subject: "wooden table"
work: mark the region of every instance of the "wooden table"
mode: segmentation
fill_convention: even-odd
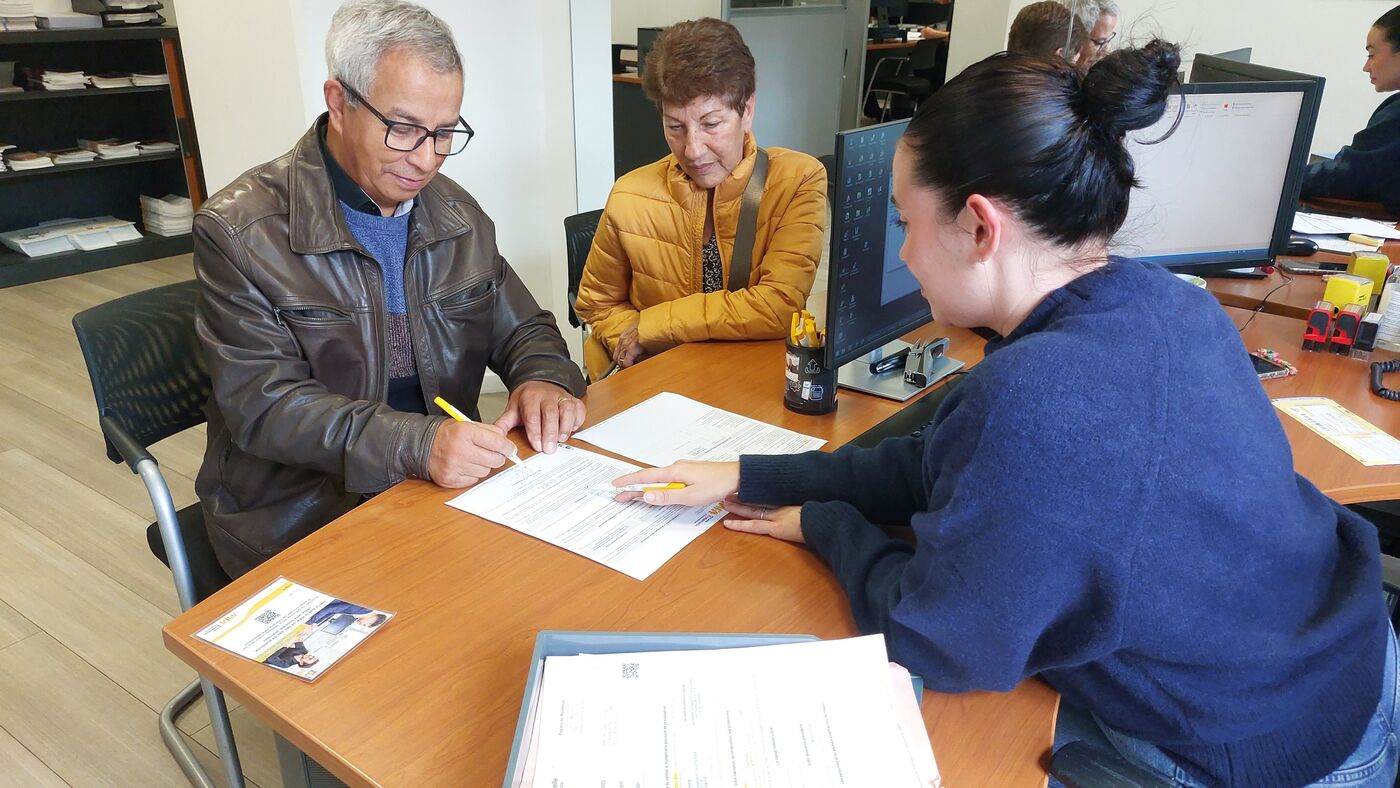
[[[1264,381],[1262,385],[1271,399],[1290,397],[1328,397],[1391,435],[1400,436],[1400,404],[1381,399],[1369,391],[1369,363],[1330,352],[1309,352],[1301,349],[1302,322],[1292,318],[1260,312],[1241,335],[1248,349],[1270,348],[1299,369],[1298,375]],[[1329,496],[1344,504],[1400,499],[1400,466],[1366,467],[1291,417],[1279,411],[1279,415],[1291,446],[1296,470]],[[1237,328],[1245,325],[1253,313],[1242,309],[1226,308]],[[1376,350],[1371,360],[1380,361],[1396,358],[1396,354]]]
[[[540,629],[806,633],[833,639],[857,634],[843,591],[818,558],[798,546],[712,528],[642,583],[573,554],[443,505],[455,494],[425,482],[405,482],[312,534],[164,627],[165,645],[303,751],[351,785],[495,785],[503,778],[536,633]],[[896,412],[898,403],[842,391],[836,413],[813,418],[789,412],[781,404],[783,347],[780,342],[690,344],[675,349],[592,386],[587,395],[590,425],[663,390],[677,392],[781,426],[826,438],[833,449]],[[399,615],[344,662],[310,684],[195,641],[191,634],[280,576]],[[924,694],[922,709],[941,771],[950,786],[1044,785],[1058,696],[1040,680],[1030,680],[1009,693]],[[968,331],[925,329],[920,334],[950,336],[950,354],[970,364],[980,361],[983,342]]]
[[[1207,288],[1226,306],[1253,310],[1263,304],[1263,312],[1301,319],[1306,319],[1308,313],[1323,296],[1325,285],[1322,275],[1292,275],[1292,282],[1288,283],[1289,275],[1277,269],[1273,274],[1259,279],[1215,277],[1206,276]],[[1319,252],[1307,258],[1279,258],[1285,260],[1324,263],[1349,261],[1349,256],[1327,252]],[[1380,251],[1389,256],[1393,262],[1400,262],[1400,241],[1386,241]]]
[[[873,42],[867,42],[866,47],[866,52],[877,52],[906,49],[912,49],[920,40],[907,40],[905,41]]]

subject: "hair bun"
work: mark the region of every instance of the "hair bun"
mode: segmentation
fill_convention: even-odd
[[[1085,114],[1090,123],[1112,139],[1121,139],[1127,132],[1150,127],[1162,117],[1167,100],[1179,81],[1180,53],[1176,45],[1155,38],[1143,48],[1116,50],[1093,66],[1083,80],[1081,89]]]

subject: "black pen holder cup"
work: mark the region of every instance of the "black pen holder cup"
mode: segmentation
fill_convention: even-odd
[[[825,366],[825,349],[797,346],[788,341],[786,345],[784,391],[784,404],[787,409],[799,413],[810,415],[826,414],[834,410],[837,404],[837,371]]]

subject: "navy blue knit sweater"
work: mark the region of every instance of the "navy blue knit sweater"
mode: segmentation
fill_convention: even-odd
[[[1366,128],[1356,133],[1351,144],[1342,148],[1334,159],[1313,164],[1307,168],[1302,189],[1302,197],[1331,197],[1355,200],[1379,202],[1392,214],[1400,214],[1400,93],[1386,99],[1373,114]]]
[[[1036,674],[1120,732],[1157,744],[1186,768],[1214,784],[1274,786],[1307,783],[1333,770],[1355,748],[1379,700],[1387,631],[1375,529],[1295,474],[1286,437],[1235,330],[1213,297],[1157,267],[1117,260],[1049,295],[1009,337],[988,344],[986,357],[948,397],[922,439],[892,438],[873,448],[780,457],[743,457],[740,497],[758,504],[802,506],[805,541],[830,565],[845,589],[861,631],[885,633],[891,655],[939,691],[1007,690]],[[911,526],[915,543],[891,537],[880,526]]]

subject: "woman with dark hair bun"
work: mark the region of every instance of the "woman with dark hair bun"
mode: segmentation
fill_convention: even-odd
[[[1327,197],[1378,202],[1391,214],[1400,214],[1400,95],[1393,95],[1382,102],[1372,115],[1366,127],[1355,135],[1350,145],[1343,147],[1335,158],[1310,165],[1305,174],[1302,197]],[[1400,5],[1379,18],[1368,33],[1366,41],[1366,59],[1362,70],[1367,73],[1376,92],[1385,93],[1400,90]]]
[[[1295,474],[1289,444],[1234,327],[1213,297],[1154,265],[1108,257],[1107,246],[1124,221],[1136,179],[1125,137],[1161,122],[1175,90],[1178,49],[1156,42],[1110,54],[1083,77],[1061,60],[1002,54],[974,64],[921,106],[894,156],[893,198],[908,232],[901,253],[938,320],[954,326],[989,327],[999,334],[918,438],[890,438],[875,446],[789,456],[746,456],[736,463],[683,463],[622,477],[615,484],[680,481],[686,489],[646,492],[648,503],[697,505],[726,498],[729,528],[807,544],[837,574],[862,632],[884,632],[891,656],[939,691],[1008,690],[1039,675],[1063,695],[1056,745],[1082,739],[1112,749],[1175,785],[1297,786],[1327,779],[1333,784],[1389,786],[1396,772],[1396,646],[1382,597],[1378,540],[1374,527]]]

